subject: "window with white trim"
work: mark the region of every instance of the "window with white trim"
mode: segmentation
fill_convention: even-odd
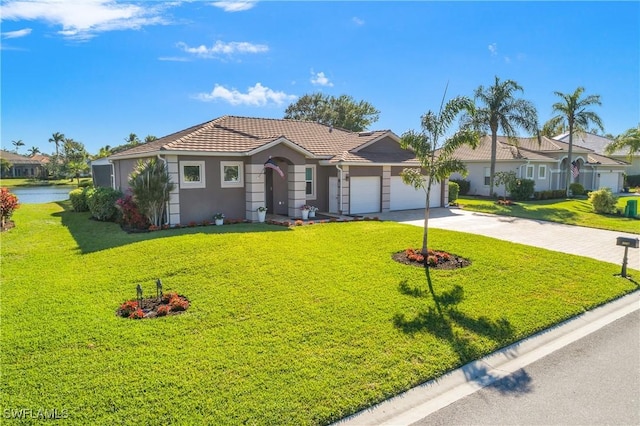
[[[546,179],[547,175],[546,170],[547,170],[547,166],[545,165],[540,165],[538,169],[538,179]]]
[[[535,166],[533,165],[527,165],[526,167],[526,171],[525,178],[528,179],[533,179],[534,177]]]
[[[243,187],[243,162],[239,161],[220,161],[221,171],[221,187],[226,188],[232,188]]]
[[[194,188],[206,188],[205,179],[205,161],[180,161],[180,187],[185,189]]]
[[[490,184],[490,169],[489,167],[485,167],[484,170],[484,186],[489,186]]]
[[[305,167],[305,191],[307,199],[316,199],[316,165],[309,165]]]

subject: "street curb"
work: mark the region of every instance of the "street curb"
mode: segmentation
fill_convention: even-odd
[[[336,426],[359,425],[408,425],[418,421],[430,414],[458,400],[475,392],[563,347],[568,345],[625,316],[640,309],[640,289],[592,310],[588,311],[504,348],[485,357],[467,364],[437,379],[427,382],[369,408],[334,423]]]

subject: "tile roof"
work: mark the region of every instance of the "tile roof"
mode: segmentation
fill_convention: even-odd
[[[613,142],[613,140],[603,136],[593,134],[588,132],[586,133],[574,133],[573,139],[574,147],[576,145],[590,149],[601,155],[605,155],[605,147],[609,144]],[[559,140],[567,143],[569,139],[569,133],[567,132],[554,137],[554,139]],[[629,151],[625,149],[621,149],[610,154],[613,156],[627,156]]]
[[[23,164],[40,165],[43,163],[39,159],[35,158],[26,157],[9,151],[0,150],[0,158],[6,159],[8,161],[13,164]]]
[[[225,153],[248,153],[279,138],[284,138],[303,149],[310,152],[318,158],[330,159],[357,148],[392,132],[385,130],[358,133],[335,128],[314,122],[282,119],[272,119],[230,116],[224,116],[163,137],[154,141],[114,154],[111,158],[125,157],[159,153],[166,151]],[[351,155],[352,161],[372,162],[369,155]]]

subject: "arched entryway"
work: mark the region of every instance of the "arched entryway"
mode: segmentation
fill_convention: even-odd
[[[271,167],[265,167],[264,171],[265,175],[265,201],[268,212],[280,215],[289,215],[289,179],[290,177],[288,172],[291,162],[285,158],[278,157],[270,159],[281,172]]]

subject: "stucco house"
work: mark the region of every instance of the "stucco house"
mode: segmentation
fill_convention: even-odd
[[[535,183],[535,191],[564,189],[567,171],[568,143],[559,140],[543,137],[539,138],[518,138],[518,144],[513,143],[506,137],[498,136],[495,172],[514,171],[518,177],[532,179]],[[585,189],[591,190],[607,187],[611,188],[614,193],[622,191],[623,175],[629,165],[625,161],[600,155],[593,150],[580,146],[574,141],[571,160],[577,164],[577,176],[572,177],[572,182],[577,182],[583,185]],[[470,181],[470,194],[489,196],[489,185],[491,150],[491,136],[487,135],[481,139],[480,144],[475,150],[465,146],[456,151],[455,156],[466,164],[468,172],[466,179]],[[463,179],[459,174],[453,174],[450,179]],[[503,187],[493,189],[498,195],[502,193]]]
[[[4,178],[18,177],[23,178],[35,178],[44,176],[45,172],[43,164],[48,161],[48,158],[40,155],[32,157],[27,157],[8,151],[0,150],[0,158],[1,158],[9,162],[10,166],[7,170],[1,170],[1,177]]]
[[[424,193],[402,183],[400,173],[405,167],[420,167],[413,151],[403,150],[399,144],[399,137],[389,130],[359,132],[351,132],[316,123],[293,120],[224,116],[112,155],[108,159],[111,169],[110,181],[114,187],[126,192],[128,177],[138,160],[157,156],[167,164],[169,172],[176,187],[172,193],[168,208],[168,223],[173,224],[210,219],[214,213],[221,212],[230,218],[243,218],[254,221],[258,218],[256,208],[265,205],[270,213],[292,217],[301,217],[300,208],[304,204],[316,206],[321,212],[355,215],[425,207]],[[442,206],[446,204],[447,187],[444,182],[432,188],[432,206]]]
[[[626,175],[640,175],[640,153],[635,153],[629,158],[629,150],[618,150],[610,154],[605,154],[605,147],[609,144],[613,142],[611,139],[590,133],[582,133],[580,134],[574,134],[573,143],[592,150],[596,153],[602,155],[629,163],[626,170]],[[557,140],[568,143],[569,139],[569,132],[553,137]]]

